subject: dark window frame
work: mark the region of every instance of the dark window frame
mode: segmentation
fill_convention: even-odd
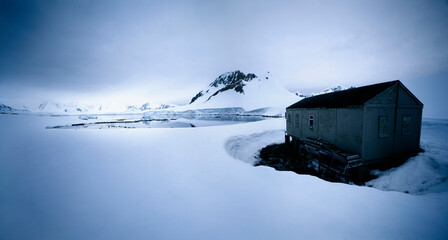
[[[409,113],[408,115],[403,115],[402,120],[402,134],[403,136],[407,136],[411,135],[411,125],[412,117]]]
[[[389,137],[389,116],[383,115],[378,117],[378,137],[381,138],[385,138]]]

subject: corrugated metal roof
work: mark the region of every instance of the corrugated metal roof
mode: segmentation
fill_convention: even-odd
[[[360,106],[393,85],[400,82],[399,80],[392,81],[376,84],[355,88],[345,90],[331,93],[319,95],[302,99],[302,100],[286,108],[288,109],[303,108],[340,108],[352,106]]]

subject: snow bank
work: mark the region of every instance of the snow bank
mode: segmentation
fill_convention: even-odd
[[[241,135],[232,137],[228,139],[225,145],[226,149],[231,156],[244,162],[254,165],[258,160],[256,157],[261,149],[266,146],[271,144],[284,142],[284,130],[277,130],[273,131],[265,131],[260,133],[256,133],[248,135]]]

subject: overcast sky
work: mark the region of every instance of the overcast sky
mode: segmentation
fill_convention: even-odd
[[[241,1],[87,1],[82,0],[64,1],[6,1],[0,0],[0,98],[31,98],[35,99],[54,98],[78,99],[91,98],[131,97],[177,103],[185,103],[222,73],[239,69],[261,75],[268,71],[289,90],[305,93],[316,92],[332,85],[357,86],[399,79],[425,103],[425,116],[448,118],[447,96],[448,84],[448,1],[440,1]]]

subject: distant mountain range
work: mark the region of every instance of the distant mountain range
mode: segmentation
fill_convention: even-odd
[[[348,88],[344,87],[340,85],[338,85],[333,87],[332,87],[324,89],[324,90],[318,93],[313,93],[309,95],[301,94],[300,92],[296,92],[295,95],[303,98],[308,97],[324,94],[334,92],[340,91],[352,88],[355,88],[352,86]]]
[[[176,107],[176,105],[170,104],[160,104],[147,102],[142,104],[131,105],[119,104],[109,104],[89,103],[67,102],[48,101],[44,101],[39,104],[31,104],[17,108],[12,107],[4,104],[0,104],[0,112],[6,113],[11,112],[27,112],[49,114],[66,114],[70,115],[89,114],[101,114],[124,113],[139,113],[151,110],[155,110],[166,109]]]
[[[116,113],[120,114],[135,113],[141,113],[149,111],[160,110],[180,111],[204,109],[222,109],[237,108],[249,112],[255,112],[262,114],[267,112],[271,109],[275,109],[275,115],[283,113],[286,107],[306,97],[338,91],[347,89],[341,86],[338,86],[325,89],[320,93],[308,95],[304,95],[297,92],[295,94],[288,91],[275,80],[269,72],[260,77],[251,72],[246,74],[238,70],[225,73],[219,76],[204,89],[198,92],[190,101],[190,103],[184,106],[178,106],[171,104],[164,104],[149,102],[141,104],[128,105],[120,104],[106,104],[90,103],[68,102],[46,101],[36,105],[29,105],[20,107],[16,107],[0,104],[0,112],[6,113],[11,112],[26,112],[50,114],[66,114],[71,115],[94,114],[107,114]]]
[[[20,112],[27,111],[24,109],[18,109],[2,104],[0,104],[0,112],[18,112],[22,111]]]

